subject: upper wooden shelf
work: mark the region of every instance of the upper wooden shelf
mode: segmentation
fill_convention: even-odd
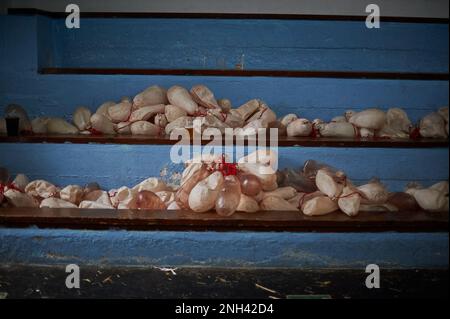
[[[105,229],[114,228],[144,230],[211,230],[216,231],[239,230],[274,231],[329,232],[377,232],[386,231],[409,232],[448,232],[448,212],[426,212],[422,211],[412,212],[361,212],[357,217],[349,217],[342,213],[338,212],[323,216],[309,217],[299,212],[275,211],[252,213],[237,213],[229,217],[222,217],[214,213],[196,213],[188,211],[147,211],[87,209],[12,208],[8,209],[0,209],[0,225],[10,227],[24,227],[35,226],[47,228],[94,229]]]
[[[114,68],[60,68],[48,67],[39,69],[39,73],[44,74],[77,74],[106,75],[164,75],[187,76],[221,76],[252,77],[256,76],[265,77],[286,77],[309,78],[332,78],[355,79],[379,79],[402,80],[420,80],[449,81],[449,73],[424,73],[402,72],[382,72],[360,71],[316,71],[294,70],[241,70],[229,69],[225,70],[215,69],[136,69]]]
[[[357,138],[353,139],[349,138],[329,138],[321,137],[317,138],[305,137],[280,137],[278,140],[278,146],[287,147],[303,146],[304,147],[363,147],[404,148],[444,148],[449,146],[448,140],[436,139],[419,139],[415,140],[407,139],[389,139]],[[0,143],[63,143],[86,144],[90,143],[107,144],[125,144],[148,145],[173,145],[179,142],[179,140],[172,140],[168,137],[150,137],[144,136],[114,135],[27,135],[15,137],[3,136],[0,136]],[[202,145],[208,144],[212,140],[202,140]]]

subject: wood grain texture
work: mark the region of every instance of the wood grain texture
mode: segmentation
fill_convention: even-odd
[[[447,139],[438,139],[424,138],[415,140],[409,139],[360,138],[337,138],[319,137],[315,138],[307,137],[280,137],[278,140],[278,146],[287,147],[293,147],[297,146],[308,147],[363,147],[410,148],[436,148],[434,147],[444,148],[449,146]],[[34,135],[25,135],[16,137],[0,135],[0,143],[53,143],[58,144],[62,143],[85,144],[93,143],[104,144],[119,144],[142,145],[173,145],[178,143],[182,140],[174,140],[167,136],[158,137],[120,135],[50,135],[36,134]],[[201,145],[207,145],[212,140],[201,140]],[[270,139],[266,139],[266,145],[270,146]],[[221,143],[225,146],[225,138]],[[236,138],[233,143],[236,144]],[[189,144],[193,143],[192,139]],[[248,144],[246,140],[245,145]]]
[[[189,211],[151,211],[87,209],[11,208],[9,209],[0,209],[0,226],[26,227],[35,225],[39,227],[82,229],[105,229],[112,228],[150,230],[213,230],[217,231],[236,230],[280,231],[321,232],[338,232],[342,231],[363,232],[397,231],[402,232],[425,232],[444,231],[448,230],[448,212],[427,212],[423,211],[413,212],[363,212],[355,217],[349,217],[339,211],[325,216],[308,217],[299,212],[275,211],[252,213],[237,213],[229,217],[222,217],[214,213],[196,213]]]

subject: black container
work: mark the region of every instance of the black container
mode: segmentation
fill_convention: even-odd
[[[7,131],[7,135],[10,136],[18,136],[19,134],[19,118],[5,118]]]

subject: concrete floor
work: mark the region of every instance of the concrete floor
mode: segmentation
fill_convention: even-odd
[[[394,298],[448,298],[448,270],[381,270],[381,287],[377,289],[368,289],[365,285],[366,273],[362,270],[311,270],[289,269],[232,269],[186,268],[177,269],[173,272],[167,269],[118,267],[106,268],[91,266],[81,266],[80,271],[80,289],[68,289],[64,283],[68,274],[63,266],[32,266],[2,265],[0,269],[0,299],[29,298],[174,298],[282,298]]]

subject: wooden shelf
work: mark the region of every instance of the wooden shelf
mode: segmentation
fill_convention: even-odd
[[[387,231],[410,232],[448,232],[448,212],[426,212],[422,211],[414,212],[363,212],[355,217],[349,217],[342,213],[338,212],[323,216],[309,217],[297,212],[276,211],[252,213],[237,213],[229,217],[222,217],[214,213],[196,213],[188,211],[147,211],[84,209],[15,208],[7,209],[0,209],[0,225],[10,227],[23,227],[36,226],[46,228],[95,229],[107,229],[112,228],[146,230],[212,230],[216,231],[239,230],[278,231],[323,232],[376,232]]]
[[[359,138],[355,139],[347,138],[327,138],[321,137],[317,138],[305,137],[280,137],[278,140],[278,146],[291,147],[299,146],[308,147],[363,147],[404,148],[434,148],[439,147],[443,148],[448,147],[448,139],[420,139],[416,140],[408,139],[387,139]],[[16,137],[0,136],[0,143],[63,143],[86,144],[90,143],[107,144],[125,144],[148,145],[173,145],[179,142],[179,140],[172,140],[168,137],[154,137],[121,135],[38,135],[25,135]],[[212,140],[201,140],[203,145],[208,144]]]
[[[137,69],[115,68],[42,68],[38,70],[40,74],[73,74],[104,75],[164,75],[187,76],[223,76],[246,77],[253,77],[257,76],[264,77],[286,77],[309,78],[332,78],[355,79],[380,79],[403,80],[420,80],[449,81],[449,73],[423,73],[401,72],[380,72],[358,71],[316,71],[294,70],[238,70],[200,69]]]

